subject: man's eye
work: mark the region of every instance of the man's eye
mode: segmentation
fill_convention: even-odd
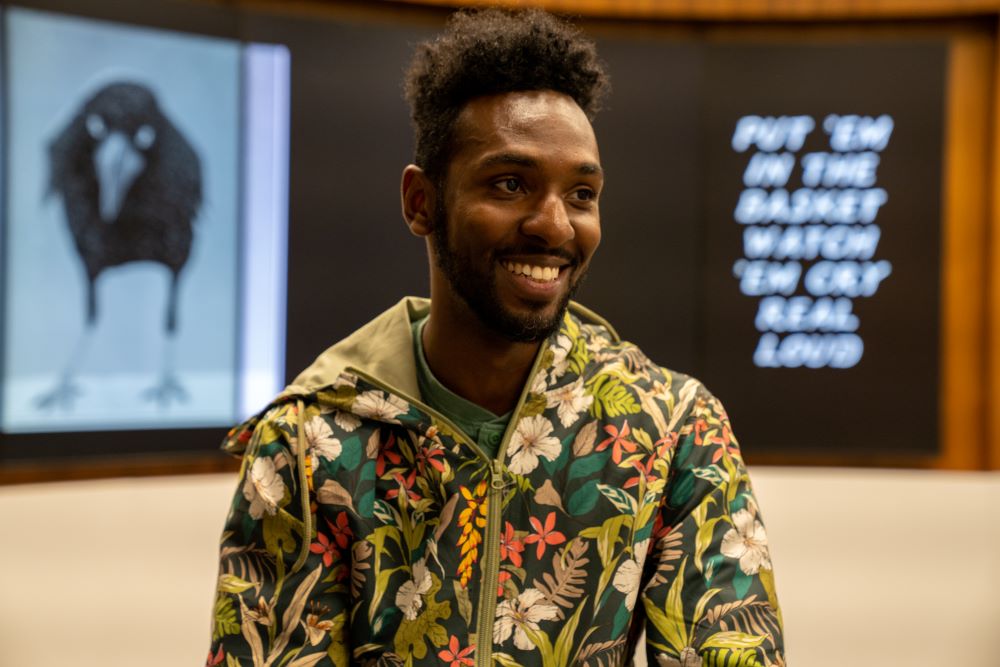
[[[521,187],[521,182],[515,178],[506,178],[499,181],[497,184],[502,190],[508,193],[514,193],[520,191]]]
[[[588,188],[582,188],[574,192],[577,199],[581,201],[590,201],[595,200],[597,195],[595,191]]]

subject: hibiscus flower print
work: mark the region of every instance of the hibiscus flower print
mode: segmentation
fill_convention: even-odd
[[[558,618],[558,608],[554,605],[543,602],[544,594],[536,588],[528,588],[516,598],[502,601],[497,607],[497,619],[494,625],[494,643],[503,644],[513,635],[514,644],[517,648],[527,651],[534,647],[524,630],[529,629],[535,631],[539,630],[539,622],[545,620],[554,620]]]
[[[402,584],[396,595],[395,604],[403,613],[406,619],[416,620],[423,605],[423,597],[428,591],[432,585],[432,578],[422,558],[413,564],[412,571],[412,578]]]
[[[337,425],[346,432],[352,432],[360,426],[361,422],[360,418],[350,413],[337,410],[334,415],[334,420]]]
[[[552,364],[550,368],[550,378],[553,382],[566,373],[569,367],[569,352],[571,351],[573,344],[572,340],[564,334],[559,334],[550,348],[554,355]]]
[[[273,460],[266,457],[254,459],[249,474],[246,475],[243,490],[244,497],[250,502],[249,513],[252,518],[259,519],[265,514],[274,515],[277,510],[277,503],[283,499],[285,492],[285,486],[281,477],[276,471]]]
[[[307,442],[311,445],[312,464],[314,469],[319,467],[318,456],[330,461],[336,460],[342,452],[342,445],[339,439],[335,438],[329,425],[321,416],[316,416],[305,423],[304,428]]]
[[[518,422],[517,428],[509,443],[509,450],[511,457],[509,468],[511,472],[522,475],[530,473],[537,467],[540,455],[550,461],[554,461],[559,455],[561,451],[561,444],[557,438],[550,435],[553,430],[552,423],[547,419],[539,415],[523,419]]]
[[[734,527],[727,531],[723,538],[721,549],[722,554],[730,558],[738,558],[741,570],[748,575],[756,575],[761,569],[772,570],[765,530],[761,522],[748,509],[741,509],[732,515]]]
[[[579,377],[575,382],[553,390],[546,392],[546,400],[548,408],[558,407],[557,412],[560,422],[563,426],[568,428],[578,420],[581,413],[589,408],[593,401],[593,396],[585,393],[583,377]]]
[[[357,395],[352,407],[354,414],[359,417],[372,419],[388,423],[399,424],[398,416],[408,413],[410,407],[406,401],[398,397],[379,390],[369,390]]]

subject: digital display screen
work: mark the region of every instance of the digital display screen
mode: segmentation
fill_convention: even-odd
[[[706,74],[714,81],[705,103],[704,336],[699,363],[701,378],[725,401],[738,436],[754,451],[803,456],[933,455],[937,451],[942,147],[946,51],[944,43],[930,41],[802,45],[725,45],[710,50]]]
[[[12,7],[6,11],[7,109],[8,129],[3,294],[3,342],[1,430],[6,433],[224,427],[240,420],[280,389],[284,379],[284,309],[287,220],[288,51],[284,47],[145,28]]]

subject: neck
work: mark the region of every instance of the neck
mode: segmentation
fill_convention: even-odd
[[[441,307],[432,299],[430,316],[423,330],[423,346],[428,365],[436,378],[447,388],[462,397],[498,415],[505,414],[515,407],[525,384],[541,343],[529,343],[513,342],[487,328],[474,313],[465,308],[463,312],[451,312]]]

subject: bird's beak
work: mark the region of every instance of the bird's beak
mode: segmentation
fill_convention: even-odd
[[[123,133],[116,131],[109,134],[99,145],[94,153],[94,165],[99,187],[99,206],[101,219],[108,224],[116,221],[125,198],[132,184],[145,167],[146,160],[141,153],[134,148],[130,140]]]

